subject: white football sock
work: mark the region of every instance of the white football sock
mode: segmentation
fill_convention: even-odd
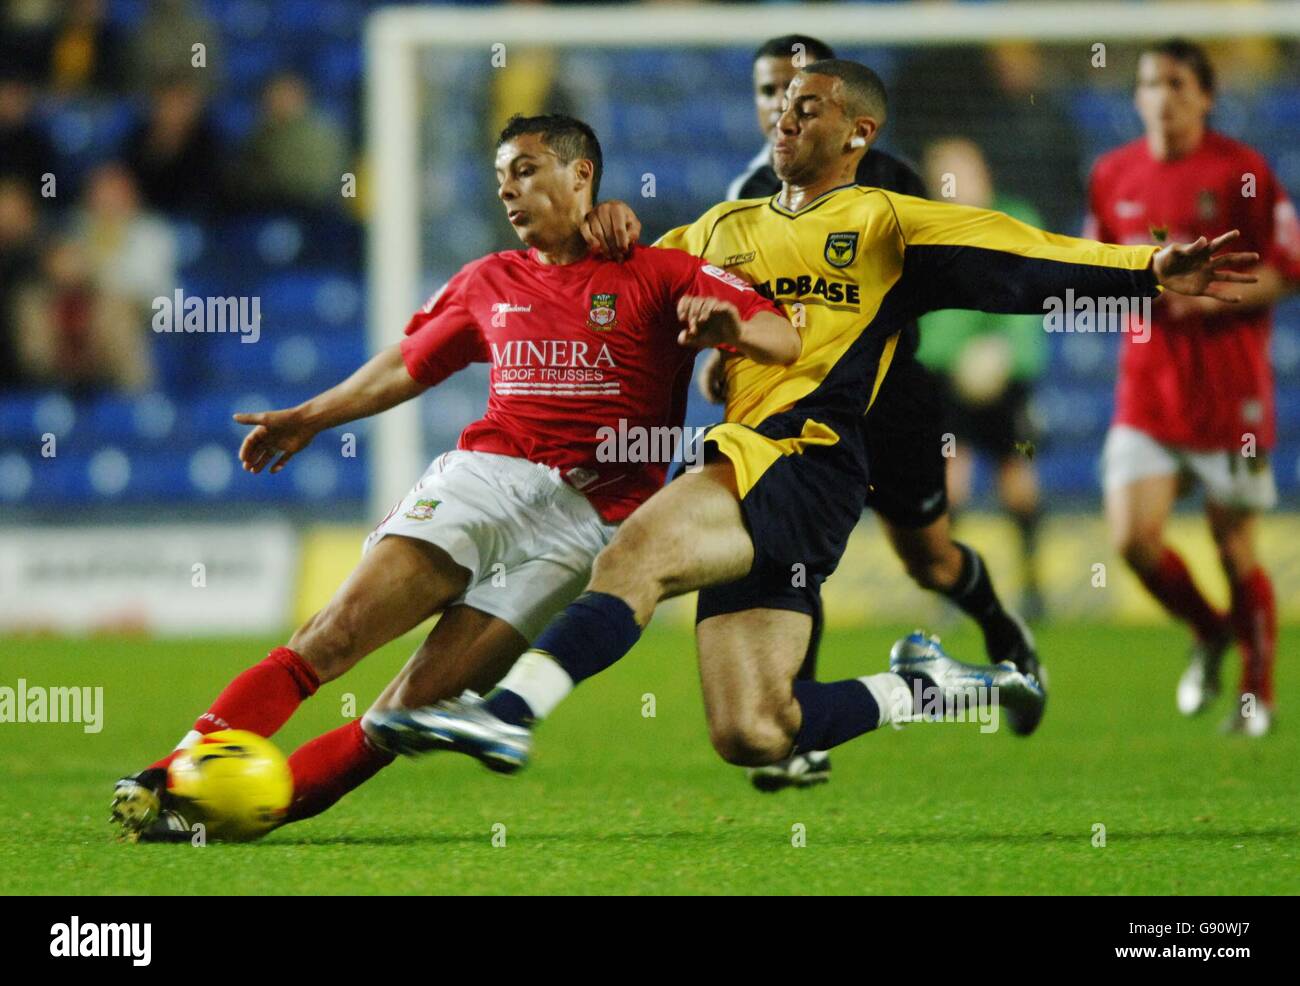
[[[536,719],[544,719],[563,701],[574,688],[574,682],[566,671],[546,651],[530,650],[519,658],[498,687],[516,693],[526,702]]]
[[[857,678],[866,686],[878,705],[880,712],[878,727],[892,722],[907,721],[913,714],[913,695],[912,688],[906,680],[899,675],[891,672],[886,672]]]
[[[173,751],[179,751],[192,748],[200,742],[204,734],[194,730],[190,730],[175,747]]]

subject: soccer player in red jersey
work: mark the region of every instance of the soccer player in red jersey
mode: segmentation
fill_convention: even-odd
[[[1221,658],[1234,637],[1242,652],[1241,701],[1224,726],[1251,735],[1265,734],[1271,725],[1276,624],[1272,583],[1256,557],[1253,519],[1276,503],[1276,492],[1267,453],[1275,443],[1274,398],[1269,353],[1272,305],[1300,279],[1300,230],[1293,205],[1261,154],[1206,127],[1214,96],[1214,71],[1202,48],[1176,39],[1151,46],[1140,57],[1135,101],[1146,135],[1101,157],[1092,173],[1087,236],[1127,244],[1193,240],[1223,228],[1239,228],[1241,249],[1260,253],[1255,283],[1232,285],[1231,293],[1199,298],[1166,293],[1154,306],[1150,325],[1128,333],[1122,345],[1114,419],[1103,454],[1106,511],[1114,542],[1129,566],[1167,611],[1190,626],[1195,636],[1190,663],[1176,690],[1179,709],[1190,716],[1201,711],[1217,696]],[[1205,492],[1207,519],[1231,588],[1231,611],[1222,614],[1204,598],[1179,555],[1164,542],[1165,523],[1187,477],[1199,481]]]
[[[440,612],[442,618],[373,708],[413,707],[494,684],[547,622],[585,587],[593,561],[625,517],[662,485],[674,451],[690,463],[681,426],[696,348],[723,345],[762,363],[791,363],[802,350],[799,334],[779,310],[744,281],[681,250],[636,247],[622,263],[591,255],[581,224],[596,199],[601,173],[601,148],[589,126],[567,116],[513,119],[499,138],[495,169],[507,218],[528,250],[496,253],[467,265],[411,319],[402,342],[378,354],[347,381],[295,408],[235,416],[252,427],[239,452],[246,470],[277,473],[320,432],[409,400],[474,361],[493,364],[485,417],[463,430],[457,450],[443,454],[368,538],[360,564],[325,607],[263,661],[236,676],[171,755],[116,785],[113,816],[127,833],[153,839],[184,835],[184,824],[166,796],[166,766],[177,752],[216,730],[241,729],[270,737],[322,683],[338,678],[368,654]],[[295,791],[286,822],[316,815],[393,760],[370,740],[357,719],[303,745],[289,760]]]

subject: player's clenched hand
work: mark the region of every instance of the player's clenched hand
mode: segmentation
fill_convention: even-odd
[[[256,426],[244,438],[239,451],[239,457],[245,471],[259,473],[274,460],[270,473],[278,473],[296,453],[308,445],[316,434],[316,429],[304,423],[296,410],[290,409],[252,413],[238,413],[233,416],[237,423]]]
[[[629,205],[617,200],[609,200],[598,204],[585,216],[580,227],[581,232],[589,247],[606,258],[617,261],[625,260],[641,234],[641,223]]]
[[[1202,295],[1230,303],[1240,302],[1240,296],[1211,291],[1211,286],[1217,283],[1256,283],[1256,275],[1222,269],[1226,267],[1253,264],[1259,260],[1259,254],[1251,252],[1218,252],[1227,244],[1239,237],[1239,231],[1233,230],[1211,240],[1203,236],[1188,244],[1171,244],[1158,251],[1153,257],[1153,270],[1159,283],[1168,289],[1181,294],[1195,296]]]
[[[742,319],[736,305],[714,297],[684,295],[679,300],[677,308],[678,319],[687,326],[679,332],[678,341],[681,345],[697,348],[709,348],[721,345],[735,345],[740,336]]]
[[[711,402],[717,404],[725,404],[727,387],[726,372],[723,354],[715,348],[707,354],[701,366],[697,379],[697,385],[702,395]]]

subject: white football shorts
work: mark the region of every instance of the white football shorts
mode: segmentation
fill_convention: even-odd
[[[1276,506],[1277,492],[1271,465],[1266,456],[1248,457],[1232,450],[1201,451],[1166,445],[1139,429],[1126,425],[1113,425],[1108,432],[1102,455],[1103,487],[1109,492],[1150,476],[1190,474],[1203,485],[1208,500],[1223,506],[1254,511],[1266,511]]]
[[[363,553],[385,536],[394,533],[435,544],[472,573],[460,602],[508,622],[531,642],[546,624],[586,587],[595,558],[617,530],[617,525],[604,522],[586,497],[565,483],[557,469],[516,457],[456,449],[437,457],[414,487],[366,539]]]

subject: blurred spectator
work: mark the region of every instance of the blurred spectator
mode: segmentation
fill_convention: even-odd
[[[894,106],[890,115],[896,143],[903,153],[918,160],[931,141],[959,133],[977,142],[991,169],[1012,192],[1030,201],[1044,216],[1049,230],[1075,230],[1084,205],[1082,163],[1077,130],[1048,83],[1040,47],[1029,42],[1006,42],[983,48],[943,47],[918,50],[906,63],[891,89]]]
[[[0,177],[18,178],[31,192],[38,193],[41,175],[55,171],[54,148],[34,119],[35,89],[27,79],[10,71],[8,66],[0,66],[0,166]]]
[[[218,85],[221,63],[219,34],[211,22],[199,12],[192,0],[150,0],[145,18],[132,32],[132,39],[128,52],[129,82],[140,91],[150,91],[175,79],[184,72],[200,85],[210,89]],[[195,66],[193,46],[198,42],[204,45],[202,66]]]
[[[146,204],[151,208],[169,212],[200,214],[219,210],[222,197],[221,144],[206,112],[205,97],[199,83],[188,77],[180,77],[161,85],[153,94],[148,119],[128,138],[126,164],[132,173]]]
[[[126,299],[140,310],[143,320],[156,297],[171,295],[177,285],[174,235],[165,220],[142,209],[135,183],[131,175],[120,163],[101,164],[87,180],[84,202],[75,226],[75,236],[84,248],[95,284],[110,294]]]
[[[17,300],[20,292],[36,278],[36,249],[37,215],[34,195],[26,184],[11,178],[0,178],[0,391],[11,389],[28,382],[18,359]]]
[[[85,195],[70,233],[45,250],[40,259],[38,275],[15,287],[13,340],[22,374],[32,382],[78,393],[102,389],[136,391],[151,386],[154,376],[148,327],[154,298],[171,294],[176,285],[174,240],[167,223],[141,210],[135,183],[123,165],[112,163],[98,167],[87,179]]]
[[[252,208],[327,209],[338,208],[341,198],[341,180],[346,167],[346,141],[338,126],[313,106],[306,81],[295,73],[287,72],[272,77],[262,93],[262,118],[240,157],[235,179],[236,193],[241,203]]]
[[[954,512],[970,501],[975,453],[988,457],[995,467],[998,498],[1017,526],[1020,537],[1023,593],[1019,609],[1026,619],[1040,619],[1043,608],[1037,569],[1036,552],[1041,513],[1038,477],[1030,457],[1038,429],[1032,413],[1033,385],[1046,366],[1047,339],[1040,316],[1011,316],[962,310],[943,310],[922,317],[918,358],[943,380],[949,430],[956,438],[955,454],[948,459],[948,491]],[[1041,226],[1040,215],[1026,201],[996,192],[989,166],[977,144],[963,137],[933,141],[924,154],[924,173],[933,199],[998,210],[1032,225]]]
[[[106,3],[102,0],[68,0],[62,6],[63,14],[55,27],[49,49],[50,82],[56,90],[62,93],[88,91],[100,93],[122,91],[125,81],[122,44],[106,17]]]
[[[153,381],[152,362],[144,324],[129,301],[104,291],[96,284],[85,251],[75,239],[65,238],[52,245],[41,259],[41,278],[19,290],[16,309],[18,354],[25,373],[34,382],[80,394],[102,389],[141,391]]]

